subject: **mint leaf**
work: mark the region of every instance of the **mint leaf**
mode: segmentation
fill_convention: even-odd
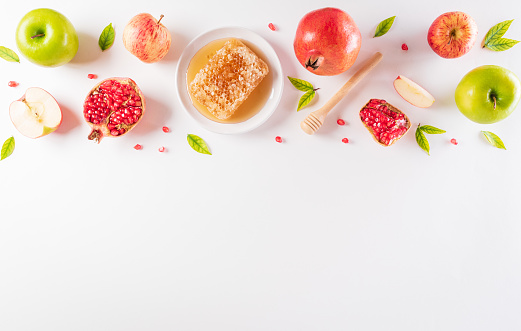
[[[11,62],[20,62],[20,60],[18,56],[15,52],[10,49],[3,46],[0,46],[0,57],[5,60]]]
[[[481,131],[489,143],[493,146],[497,148],[506,150],[506,148],[504,144],[500,138],[495,134],[491,132],[487,131]]]
[[[507,50],[511,48],[518,43],[519,43],[519,41],[505,38],[498,38],[500,39],[495,39],[490,42],[490,43],[486,45],[487,48],[494,51],[503,51]]]
[[[430,147],[428,141],[426,137],[419,126],[417,127],[415,134],[417,143],[429,156],[430,154]]]
[[[105,27],[100,36],[99,39],[98,43],[101,50],[104,51],[108,49],[113,45],[115,37],[115,31],[113,27],[111,22],[109,25]]]
[[[384,35],[389,31],[393,24],[396,17],[397,16],[393,16],[386,19],[379,23],[376,29],[374,37],[379,37]]]
[[[311,90],[302,95],[302,96],[299,101],[297,111],[299,111],[304,107],[309,104],[314,97],[315,95],[315,90]]]
[[[14,137],[9,137],[3,144],[1,150],[0,156],[0,160],[2,160],[8,157],[13,153],[15,146],[15,142]]]
[[[192,134],[188,134],[187,136],[187,140],[190,146],[196,151],[203,154],[207,154],[212,155],[207,145],[203,139],[196,135]]]
[[[420,126],[419,129],[428,134],[441,134],[446,133],[446,131],[429,125],[422,125],[424,126]]]
[[[314,89],[312,84],[304,80],[299,79],[290,77],[291,76],[287,76],[290,81],[294,87],[301,91],[306,92]]]
[[[487,33],[482,43],[482,47],[485,48],[485,47],[493,51],[504,51],[510,49],[520,41],[504,38],[502,38],[509,28],[513,20],[508,20],[499,23],[492,27]]]
[[[494,40],[502,38],[505,33],[506,33],[510,26],[513,21],[513,19],[501,22],[490,28],[482,42],[482,47],[484,48],[486,47]]]
[[[304,107],[309,104],[314,97],[316,92],[319,88],[314,88],[312,84],[304,80],[299,79],[288,76],[287,76],[290,81],[294,87],[301,91],[306,92],[304,95],[302,95],[298,102],[297,111],[299,111]]]

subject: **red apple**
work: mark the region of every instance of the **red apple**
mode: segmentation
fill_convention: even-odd
[[[294,48],[295,54],[299,62],[309,71],[315,74],[328,76],[340,74],[352,66],[356,59],[361,46],[361,35],[359,30],[352,18],[345,12],[336,8],[323,8],[307,13],[300,21],[298,25],[294,41]]]
[[[157,20],[151,15],[147,13],[142,13],[133,17],[126,26],[123,32],[123,43],[126,49],[142,61],[146,63],[153,63],[162,59],[167,53],[171,45],[171,35],[167,28],[162,24],[160,22],[163,17],[161,14],[159,21]]]
[[[448,12],[441,15],[433,22],[429,29],[427,39],[430,46],[436,54],[444,58],[456,58],[468,53],[473,46],[476,40],[478,32],[477,26],[473,18],[465,13],[456,11],[454,12]]]

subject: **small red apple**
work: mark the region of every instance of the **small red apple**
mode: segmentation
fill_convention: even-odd
[[[171,35],[167,28],[159,22],[165,16],[161,15],[159,20],[157,20],[151,15],[147,13],[142,13],[133,17],[126,26],[123,32],[123,43],[126,49],[142,61],[146,63],[153,63],[162,59],[167,53],[171,45]]]
[[[444,58],[456,58],[468,53],[473,46],[476,40],[478,32],[477,26],[473,18],[465,13],[456,11],[454,12],[448,12],[441,15],[433,22],[428,31],[427,39],[430,46],[436,54]]]
[[[345,12],[339,9],[329,7],[312,11],[305,15],[300,21],[298,25],[294,41],[294,48],[295,54],[299,62],[309,71],[318,75],[324,75],[328,76],[340,74],[352,66],[356,59],[361,46],[361,34],[353,19]]]

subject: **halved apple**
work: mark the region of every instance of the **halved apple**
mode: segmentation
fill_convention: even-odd
[[[62,112],[56,100],[46,91],[40,88],[32,87],[27,89],[24,95],[19,100],[12,102],[9,108],[9,112],[12,123],[21,134],[30,138],[38,138],[46,135],[56,130],[62,122]]]
[[[432,105],[435,100],[433,96],[423,88],[416,83],[404,76],[399,75],[395,80],[393,84],[395,89],[400,96],[408,102],[413,105],[422,108],[426,108]]]

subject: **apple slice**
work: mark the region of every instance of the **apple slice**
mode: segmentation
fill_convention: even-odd
[[[46,91],[40,88],[33,87],[26,90],[25,94],[19,100],[12,102],[9,108],[9,112],[12,123],[21,134],[30,138],[38,138],[46,135],[56,130],[62,122],[62,112],[56,100]]]
[[[400,96],[408,102],[413,105],[421,108],[425,108],[429,107],[433,104],[435,100],[433,96],[423,88],[416,83],[406,77],[399,75],[395,80],[393,84],[395,89]]]

